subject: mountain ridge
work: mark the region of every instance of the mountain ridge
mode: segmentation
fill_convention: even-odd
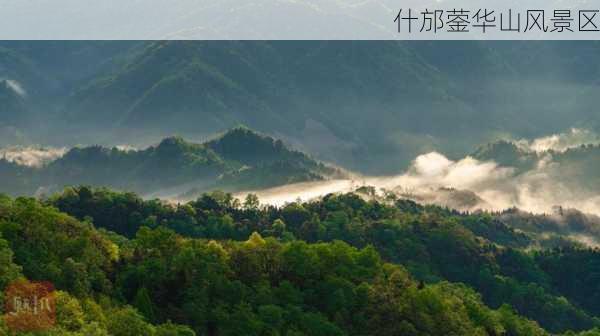
[[[164,139],[156,145],[141,150],[131,150],[98,146],[74,147],[58,158],[39,168],[21,166],[2,160],[6,179],[24,175],[30,176],[30,180],[22,182],[23,187],[30,194],[36,191],[31,187],[48,187],[52,190],[68,185],[87,184],[98,186],[106,186],[145,193],[157,192],[162,188],[173,187],[201,181],[202,190],[221,188],[228,190],[238,190],[242,188],[261,188],[292,183],[325,179],[339,171],[313,159],[301,152],[288,148],[282,141],[253,131],[244,127],[236,127],[209,141],[199,144],[185,141],[181,136],[172,136]]]

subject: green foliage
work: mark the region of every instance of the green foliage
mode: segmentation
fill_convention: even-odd
[[[155,336],[194,336],[196,335],[193,330],[186,326],[178,325],[174,324],[170,322],[156,326]]]
[[[386,261],[405,265],[416,278],[425,282],[436,282],[443,280],[466,283],[480,292],[485,303],[496,308],[504,304],[512,305],[517,312],[535,320],[554,333],[570,329],[581,330],[590,328],[598,324],[592,305],[580,306],[584,299],[553,284],[551,278],[558,276],[547,273],[530,254],[519,250],[503,248],[529,246],[536,243],[531,237],[516,230],[489,214],[468,215],[432,206],[422,206],[406,200],[398,200],[392,205],[365,200],[353,194],[325,196],[321,201],[302,203],[290,203],[280,208],[262,207],[256,198],[250,195],[242,206],[226,193],[218,192],[202,195],[197,201],[175,206],[154,201],[127,201],[131,206],[123,208],[121,198],[130,194],[116,193],[101,189],[92,191],[89,204],[77,201],[80,197],[67,196],[72,193],[81,194],[77,189],[70,189],[64,194],[53,197],[49,202],[81,218],[91,213],[95,224],[132,237],[135,230],[141,227],[140,235],[146,232],[142,227],[165,227],[187,236],[200,238],[245,240],[253,231],[263,236],[292,242],[296,239],[312,242],[341,240],[360,248],[371,245]],[[260,279],[261,265],[257,259],[239,251],[231,255],[238,270],[253,279]],[[311,273],[318,260],[313,256],[305,255],[289,261],[302,274],[290,269],[290,276],[299,278]],[[122,227],[115,227],[113,217],[129,218],[128,213],[142,214]],[[147,244],[155,250],[160,244],[151,239]],[[128,209],[118,215],[111,215],[113,209]],[[66,196],[76,201],[65,203]],[[128,292],[132,299],[136,292]]]
[[[83,326],[85,321],[84,316],[84,312],[78,300],[65,292],[58,292],[55,297],[56,305],[56,317],[58,326],[63,329],[71,331],[75,331],[80,330]]]
[[[157,145],[141,150],[126,150],[96,146],[72,148],[63,156],[39,168],[23,167],[0,158],[0,177],[11,183],[4,186],[4,191],[17,195],[32,195],[41,187],[85,184],[96,186],[106,186],[124,190],[148,193],[160,191],[165,188],[191,183],[203,190],[222,188],[233,190],[271,187],[290,183],[320,180],[337,171],[314,160],[303,153],[287,148],[281,141],[241,128],[234,128],[219,138],[202,144],[189,143],[177,136],[165,138]]]
[[[0,288],[4,288],[11,282],[21,277],[22,277],[21,270],[22,272],[22,267],[14,263],[14,252],[10,249],[9,244],[6,240],[0,238]]]
[[[107,292],[111,290],[111,286],[106,274],[110,269],[116,257],[114,244],[101,236],[89,223],[81,222],[52,208],[42,206],[36,199],[20,198],[15,200],[0,213],[0,231],[8,242],[14,254],[14,261],[23,268],[23,274],[29,279],[51,281],[57,285],[78,295],[84,295],[93,290]]]
[[[515,143],[503,140],[482,146],[471,156],[484,161],[493,161],[503,166],[516,168],[517,174],[525,173],[538,166],[545,160],[551,159],[551,162],[560,166],[560,176],[549,172],[550,177],[558,179],[567,187],[573,190],[577,190],[581,192],[597,190],[600,185],[600,179],[597,175],[598,155],[600,152],[600,146],[593,144],[583,144],[577,147],[569,148],[564,151],[556,150],[546,150],[539,153],[523,147]]]
[[[154,327],[147,323],[141,315],[134,309],[130,307],[123,307],[125,308],[116,309],[110,312],[110,318],[108,321],[107,329],[110,334],[116,336],[129,336],[150,335],[154,335],[155,332]]]
[[[133,306],[144,316],[150,321],[155,321],[156,319],[154,312],[153,304],[146,289],[142,286],[137,292],[133,300]]]
[[[585,252],[575,248],[531,253],[502,246],[500,241],[519,242],[518,235],[485,215],[467,215],[399,201],[393,205],[364,200],[352,194],[330,195],[318,201],[289,204],[280,208],[260,206],[253,197],[243,206],[230,195],[222,192],[207,194],[188,204],[173,205],[139,199],[136,195],[82,187],[69,189],[63,194],[52,197],[47,202],[87,220],[82,222],[32,199],[0,198],[0,230],[4,239],[0,241],[7,281],[23,275],[30,279],[52,280],[60,291],[57,297],[57,327],[50,333],[113,335],[289,335],[549,335],[542,327],[552,332],[581,331],[598,326],[594,296],[582,295],[573,287],[563,286],[578,277],[582,278],[574,285],[585,288],[585,293],[595,293],[594,266],[595,250]],[[109,228],[130,237],[95,229],[92,223]],[[561,273],[566,264],[570,265],[573,278]],[[126,217],[125,221],[111,221],[116,217]],[[490,241],[475,233],[485,232]]]

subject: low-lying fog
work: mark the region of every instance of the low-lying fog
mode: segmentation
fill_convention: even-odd
[[[456,162],[437,152],[431,152],[417,157],[406,172],[400,175],[379,177],[359,176],[348,179],[303,183],[250,192],[257,194],[263,203],[279,205],[299,199],[306,200],[329,193],[354,191],[361,186],[372,186],[394,192],[400,196],[411,198],[424,203],[434,203],[462,210],[501,210],[513,207],[536,213],[551,213],[554,206],[560,205],[566,208],[576,208],[585,212],[600,215],[600,193],[584,192],[582,188],[567,187],[561,180],[561,167],[548,153],[535,168],[519,175],[514,168],[502,167],[491,161],[480,161],[468,156]],[[585,144],[600,144],[598,136],[592,132],[578,129],[572,129],[568,132],[532,140],[515,140],[520,148],[541,153],[548,150],[562,151]],[[246,193],[238,193],[237,197],[244,197]]]
[[[514,207],[535,213],[551,213],[554,206],[560,205],[565,208],[575,208],[588,213],[600,215],[600,191],[583,191],[586,189],[566,185],[563,172],[559,163],[553,160],[551,154],[544,154],[536,167],[525,172],[517,173],[515,168],[503,167],[492,161],[483,161],[467,156],[459,160],[452,160],[438,152],[431,152],[416,157],[407,171],[396,176],[371,176],[353,175],[349,178],[314,182],[301,183],[262,190],[248,191],[258,195],[262,203],[280,205],[300,199],[307,200],[330,193],[351,192],[362,186],[373,186],[381,193],[383,189],[400,197],[410,198],[422,203],[432,203],[447,206],[461,210],[501,210]],[[532,140],[513,140],[522,150],[543,153],[549,150],[562,151],[585,144],[600,144],[600,137],[593,132],[580,129],[572,129],[567,132]],[[64,155],[66,148],[22,147],[0,148],[0,158],[14,163],[35,167],[41,166]],[[155,192],[144,197],[156,197],[186,200],[185,193],[191,189],[207,185],[206,180]],[[249,192],[240,192],[235,195],[242,199]],[[131,150],[130,146],[122,148],[126,150]]]
[[[0,148],[0,158],[20,165],[32,167],[39,167],[52,161],[64,155],[68,149],[62,148],[41,147],[31,146],[29,147],[14,147]]]

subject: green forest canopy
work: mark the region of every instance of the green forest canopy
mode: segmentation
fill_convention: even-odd
[[[468,215],[402,200],[391,203],[364,200],[355,194],[329,195],[318,201],[288,204],[282,208],[263,206],[252,195],[242,202],[223,192],[208,193],[188,204],[171,205],[158,201],[145,201],[133,194],[77,186],[43,201],[27,198],[0,197],[0,281],[2,286],[18,278],[53,281],[57,288],[57,326],[46,335],[462,335],[542,335],[577,332],[593,336],[600,325],[597,275],[600,271],[600,252],[572,244],[550,249],[525,250],[534,238],[500,223],[488,214]]]

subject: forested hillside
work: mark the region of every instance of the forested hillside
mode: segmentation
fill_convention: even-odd
[[[477,237],[457,220],[460,215],[401,201],[392,206],[364,201],[352,194],[328,197],[312,204],[291,204],[282,209],[261,207],[251,196],[242,205],[224,193],[206,194],[196,202],[176,207],[154,202],[144,202],[132,195],[82,187],[68,190],[46,202],[86,220],[79,221],[33,199],[0,199],[3,285],[23,276],[31,280],[51,280],[60,291],[57,295],[57,325],[48,335],[74,335],[367,335],[548,335],[537,323],[518,316],[510,305],[480,295],[465,285],[448,282],[473,266],[468,262],[458,264],[457,255],[493,268],[500,287],[528,283],[522,287],[522,302],[532,306],[516,308],[524,314],[535,315],[536,296],[544,294],[546,315],[537,316],[548,330],[587,329],[599,325],[592,315],[594,302],[581,303],[590,313],[575,307],[565,299],[553,299],[553,293],[564,293],[574,302],[579,302],[577,297],[551,282],[566,275],[552,273],[561,263],[594,256],[594,251],[576,248],[537,254],[532,254],[504,248]],[[113,223],[112,227],[105,225],[110,218],[129,218],[131,223]],[[403,252],[402,245],[411,245],[419,255]],[[128,238],[106,229],[127,234]]]
[[[598,43],[558,41],[531,42],[473,41],[432,43],[425,41],[168,41],[145,42],[111,41],[19,42],[3,41],[0,45],[0,78],[19,84],[26,96],[23,101],[27,123],[17,123],[12,119],[22,107],[0,104],[0,125],[5,125],[6,141],[10,143],[41,143],[49,145],[71,146],[78,143],[112,146],[122,143],[145,146],[175,132],[193,140],[242,124],[294,142],[318,157],[364,173],[389,174],[406,167],[415,156],[426,151],[437,150],[455,157],[469,151],[478,144],[504,136],[531,138],[560,131],[567,127],[586,127],[598,131],[599,120],[593,112],[597,105]]]
[[[183,237],[165,227],[140,227],[134,238],[129,239],[109,231],[95,229],[88,220],[81,222],[35,200],[22,198],[14,200],[4,197],[0,201],[0,249],[2,256],[2,285],[20,278],[52,281],[60,291],[56,295],[57,322],[51,330],[40,335],[352,335],[499,335],[548,335],[536,323],[520,317],[507,305],[494,310],[485,306],[476,292],[463,285],[444,282],[425,284],[414,279],[403,266],[386,263],[373,247],[355,248],[342,241],[311,243],[271,234],[266,239],[256,232],[240,241],[227,239],[211,240]],[[242,211],[259,211],[248,204]],[[274,227],[282,226],[283,220],[278,219]]]
[[[540,248],[534,235],[520,230],[490,214],[467,215],[433,206],[425,207],[403,199],[390,202],[366,201],[355,194],[330,195],[320,200],[304,203],[292,203],[280,208],[262,205],[252,194],[242,202],[223,192],[208,193],[188,204],[170,205],[157,201],[143,201],[133,193],[122,193],[78,187],[52,197],[43,202],[84,221],[83,226],[106,241],[106,259],[96,259],[89,267],[82,258],[92,253],[78,250],[82,257],[72,256],[80,267],[76,279],[64,280],[59,273],[68,263],[49,273],[53,258],[44,255],[45,266],[40,270],[34,251],[23,255],[28,248],[19,246],[34,238],[25,239],[18,234],[32,234],[29,225],[41,225],[29,219],[32,213],[44,212],[44,221],[73,221],[31,199],[4,200],[2,234],[14,252],[14,263],[23,266],[23,274],[31,278],[50,279],[79,300],[107,295],[112,307],[131,303],[148,322],[159,324],[169,322],[187,325],[200,334],[290,334],[407,335],[542,335],[600,328],[596,269],[600,264],[600,252],[572,241],[564,240],[550,248]],[[69,244],[58,241],[55,246],[63,258],[70,256]],[[56,225],[51,230],[61,231]]]
[[[517,175],[523,175],[534,172],[544,172],[551,178],[567,186],[572,190],[583,192],[596,192],[600,187],[600,179],[597,168],[600,161],[600,145],[596,143],[583,144],[560,150],[551,149],[539,151],[531,150],[513,142],[503,140],[481,146],[473,153],[473,157],[480,160],[495,162],[502,166],[516,168]]]
[[[600,42],[373,41],[0,41],[0,289],[33,281],[48,281],[55,287],[56,319],[50,329],[22,335],[125,336],[298,336],[302,335],[453,336],[600,336],[600,118],[597,112]],[[0,315],[0,335],[12,335],[13,314]],[[12,292],[0,293],[0,308],[7,314]]]
[[[16,164],[5,159],[0,159],[0,176],[11,183],[3,186],[4,191],[18,195],[31,195],[37,192],[48,193],[68,185],[87,184],[97,186],[107,186],[123,190],[129,190],[145,193],[159,192],[164,189],[181,187],[180,194],[194,188],[201,190],[224,188],[228,190],[238,190],[264,188],[292,183],[320,180],[340,172],[314,160],[303,153],[288,148],[280,141],[239,126],[203,144],[190,143],[179,137],[164,138],[158,145],[139,150],[101,147],[103,146],[77,147],[73,148],[57,159],[39,167],[32,167]]]

